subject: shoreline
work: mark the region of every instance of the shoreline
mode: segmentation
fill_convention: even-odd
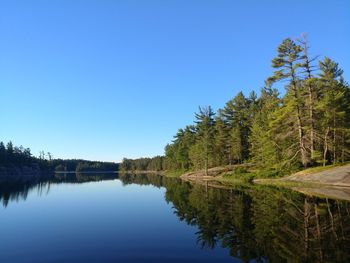
[[[299,183],[311,185],[336,186],[337,187],[350,187],[350,165],[348,162],[347,164],[335,166],[317,167],[308,169],[280,178],[255,178],[251,180],[251,182],[261,184]],[[227,180],[225,180],[225,174],[232,171],[234,168],[241,167],[247,167],[247,165],[239,165],[233,166],[217,167],[209,169],[208,172],[209,175],[204,175],[204,171],[200,171],[188,172],[181,175],[180,178],[184,180],[191,181],[212,181],[229,182],[230,180],[237,181],[244,181],[244,174],[238,174],[231,177],[227,177]]]
[[[214,187],[228,187],[236,185],[242,185],[247,184],[273,186],[288,188],[302,193],[307,195],[346,200],[350,201],[350,163],[338,166],[318,167],[312,168],[301,171],[282,178],[258,178],[247,181],[244,175],[238,174],[234,177],[225,177],[226,170],[233,167],[218,167],[209,169],[209,176],[204,176],[203,171],[183,173],[180,177],[182,180]]]
[[[143,171],[139,170],[129,171],[119,170],[121,171],[116,171],[116,173],[122,173],[137,174],[153,174],[162,175],[162,177],[165,173],[165,171],[153,171],[147,170]]]

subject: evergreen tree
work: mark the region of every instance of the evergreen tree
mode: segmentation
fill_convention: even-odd
[[[347,125],[346,120],[349,113],[349,104],[350,102],[347,95],[348,91],[347,87],[341,82],[340,82],[343,72],[334,61],[327,57],[319,63],[320,71],[319,89],[320,95],[320,101],[316,108],[320,111],[320,125],[321,133],[323,136],[323,166],[330,160],[334,165],[338,160],[338,159],[342,154],[340,153],[341,149],[340,145],[344,144],[346,131],[347,131]],[[344,148],[342,152],[346,152]]]
[[[302,48],[291,39],[287,38],[282,42],[278,48],[278,54],[272,61],[272,67],[277,69],[272,76],[267,80],[271,84],[278,81],[287,80],[288,82],[286,95],[284,101],[285,106],[281,112],[280,120],[287,117],[286,121],[292,124],[296,123],[296,131],[292,125],[288,125],[288,131],[291,131],[291,137],[296,137],[298,141],[298,145],[297,149],[288,151],[289,156],[292,152],[290,161],[292,161],[295,157],[299,155],[301,164],[305,167],[309,164],[309,159],[305,143],[305,126],[303,116],[303,111],[304,103],[301,97],[301,89],[299,71],[301,64],[302,54],[301,56]],[[292,145],[289,147],[293,148],[294,140],[291,140]],[[286,129],[280,132],[286,133]]]
[[[229,141],[227,144],[229,148],[228,152],[229,154],[229,164],[240,162],[249,158],[249,144],[248,140],[250,131],[251,120],[250,111],[250,105],[249,100],[245,98],[242,92],[239,92],[232,100],[228,101],[223,109],[219,110],[219,114],[227,126],[230,131]]]
[[[214,114],[210,108],[200,108],[200,112],[196,116],[195,126],[190,129],[180,129],[173,142],[166,147],[166,167],[173,169],[207,169],[211,166],[218,166],[241,163],[250,161],[260,170],[273,170],[283,173],[312,165],[343,162],[350,159],[350,92],[349,85],[344,81],[343,72],[336,63],[327,57],[317,67],[313,64],[317,58],[310,57],[308,40],[305,35],[298,40],[299,44],[288,38],[279,45],[277,55],[272,61],[272,66],[275,70],[273,75],[266,80],[266,87],[262,89],[260,97],[253,92],[246,98],[241,91],[225,104],[224,108],[219,110],[217,118],[213,119]],[[286,91],[283,97],[279,97],[277,90],[272,87],[273,83],[286,82]]]
[[[307,95],[306,103],[308,108],[309,116],[308,124],[309,128],[309,142],[310,156],[312,162],[315,158],[315,143],[316,139],[315,128],[315,105],[317,98],[315,91],[315,79],[312,73],[316,70],[316,66],[313,65],[313,62],[318,58],[316,57],[311,58],[309,54],[309,45],[308,40],[306,34],[302,34],[302,39],[298,40],[302,47],[303,53],[301,57],[301,67],[303,71],[304,77],[303,83],[306,95]]]
[[[278,169],[278,165],[279,161],[277,144],[275,139],[272,135],[270,127],[270,123],[272,115],[277,108],[278,110],[279,104],[278,91],[269,87],[264,87],[261,92],[261,96],[257,104],[257,111],[253,119],[252,124],[251,131],[251,135],[249,139],[250,145],[251,161],[257,168],[267,170]]]
[[[6,148],[3,142],[1,140],[0,145],[0,164],[4,164],[6,161]]]
[[[13,161],[13,157],[14,149],[13,144],[10,140],[7,144],[6,149],[6,159],[8,162],[12,162]]]
[[[196,160],[201,160],[201,163],[204,163],[205,175],[208,175],[208,169],[210,165],[213,160],[214,142],[214,116],[215,114],[210,106],[206,107],[199,107],[199,113],[195,113],[197,138],[194,150],[192,150],[192,158],[194,158],[193,153],[195,154]]]
[[[194,125],[190,125],[185,127],[185,129],[179,129],[178,133],[174,136],[174,140],[172,144],[168,144],[165,148],[166,157],[164,163],[165,161],[165,168],[169,170],[175,170],[179,169],[184,170],[188,170],[191,166],[191,162],[189,154],[191,146],[195,143],[196,137],[196,133]]]
[[[214,129],[215,133],[215,141],[214,154],[214,158],[215,166],[225,165],[229,162],[228,158],[229,155],[228,150],[229,150],[228,143],[230,134],[229,133],[229,129],[226,125],[224,121],[219,117],[216,117],[215,121],[215,125]]]

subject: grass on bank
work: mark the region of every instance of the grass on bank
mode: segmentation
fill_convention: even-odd
[[[176,178],[174,177],[179,177],[185,173],[189,171],[183,170],[177,170],[175,171],[164,171],[163,176],[167,177],[171,177]]]
[[[217,179],[221,181],[221,182],[232,183],[242,182],[247,183],[253,183],[253,180],[259,178],[275,178],[273,179],[282,177],[281,176],[280,174],[274,171],[260,171],[252,169],[248,169],[244,167],[239,166],[235,168],[234,168],[232,172],[224,173],[221,177]]]
[[[222,182],[232,183],[236,183],[240,181],[246,183],[252,183],[256,175],[250,171],[245,168],[241,167],[237,167],[231,172],[223,174],[221,178],[218,179]]]

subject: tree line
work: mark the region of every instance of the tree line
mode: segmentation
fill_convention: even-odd
[[[0,177],[4,177],[6,182],[9,176],[14,178],[27,175],[28,179],[30,174],[34,179],[49,172],[67,171],[82,172],[105,171],[117,171],[119,167],[119,163],[109,162],[91,161],[79,159],[69,159],[65,160],[61,159],[54,159],[52,154],[49,152],[40,151],[38,158],[32,155],[30,148],[25,148],[22,146],[18,147],[13,145],[11,141],[5,145],[1,140],[0,143]]]
[[[81,172],[105,171],[118,171],[119,167],[119,163],[109,162],[91,161],[79,159],[64,159],[66,160],[59,159],[55,159],[51,161],[51,162],[56,172],[70,171]]]
[[[121,164],[120,165],[120,170],[123,171],[160,171],[164,170],[164,161],[165,157],[163,156],[156,156],[152,158],[146,158],[130,159],[124,158]]]
[[[18,147],[13,145],[14,144],[10,141],[5,145],[1,140],[0,142],[0,167],[18,166],[29,165],[36,163],[37,159],[33,157],[29,148],[25,148],[22,146]]]
[[[327,57],[321,59],[310,56],[308,40],[305,35],[298,39],[287,38],[278,46],[276,57],[272,59],[273,74],[267,78],[259,96],[253,91],[246,97],[241,91],[215,113],[211,107],[199,107],[199,111],[195,115],[194,124],[179,129],[172,142],[166,146],[163,168],[167,170],[193,170],[202,169],[206,171],[211,167],[250,162],[260,171],[266,171],[283,174],[290,171],[312,166],[334,164],[348,161],[350,156],[350,91],[348,83],[344,80],[343,71],[335,61]],[[282,97],[276,86],[283,85],[285,90]]]

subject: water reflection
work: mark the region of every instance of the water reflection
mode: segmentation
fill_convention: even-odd
[[[62,173],[56,173],[50,177],[44,180],[37,182],[30,182],[17,184],[11,183],[0,184],[0,203],[5,207],[9,206],[9,202],[15,202],[24,201],[27,199],[29,192],[36,191],[39,196],[45,195],[49,194],[51,184],[65,184],[63,183],[78,184],[92,182],[96,182],[104,180],[113,180],[117,178],[117,175],[114,173],[76,173],[64,172]]]
[[[163,185],[166,189],[166,201],[173,204],[176,216],[182,221],[198,227],[197,238],[199,246],[213,249],[217,246],[227,248],[232,256],[247,262],[254,259],[258,262],[268,261],[275,262],[350,262],[350,204],[346,201],[334,200],[309,197],[299,193],[285,189],[265,186],[244,187],[233,189],[221,189],[203,186],[197,184],[193,185],[177,180],[149,175],[128,175],[119,177],[125,183],[151,184],[159,187]]]
[[[213,249],[219,246],[227,249],[232,256],[246,262],[253,260],[260,262],[350,262],[350,202],[323,198],[311,197],[296,192],[281,188],[261,186],[247,187],[238,187],[231,189],[222,189],[191,184],[175,179],[152,175],[119,174],[118,179],[126,186],[131,184],[146,185],[165,189],[165,200],[173,206],[176,217],[187,224],[197,227],[196,238],[199,247]],[[51,184],[68,183],[81,183],[95,181],[116,179],[116,174],[57,174],[52,179],[34,185],[0,186],[0,200],[5,207],[11,202],[25,201],[30,191],[37,191],[39,195],[45,195],[49,193]]]

